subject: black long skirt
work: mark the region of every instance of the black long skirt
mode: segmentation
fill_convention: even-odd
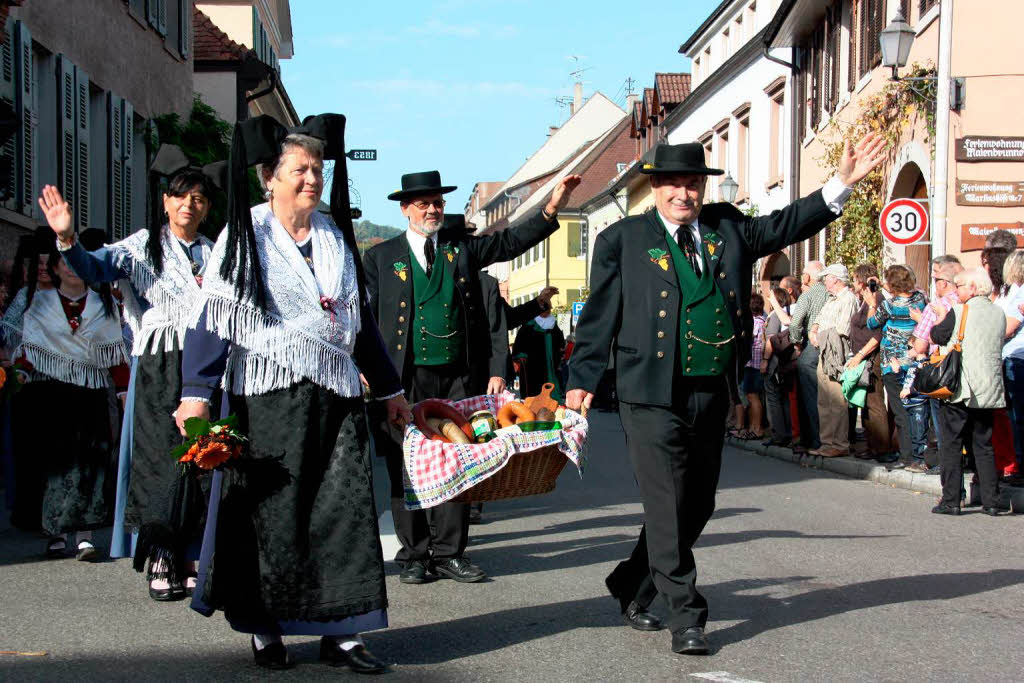
[[[286,621],[327,622],[367,613],[387,607],[383,562],[372,487],[372,467],[363,399],[345,398],[305,380],[290,387],[258,396],[230,396],[230,406],[250,440],[249,455],[235,467],[225,471],[212,556],[203,587],[202,600],[208,608],[222,609],[232,623],[265,624]]]
[[[32,412],[37,430],[26,429],[27,425],[15,425],[19,457],[31,452],[38,460],[42,475],[41,523],[44,531],[51,535],[94,529],[109,525],[112,518],[114,495],[114,442],[111,435],[107,390],[102,388],[86,388],[54,380],[35,381],[24,387],[15,400],[25,401],[22,407]],[[61,406],[61,410],[52,412],[53,406]],[[48,416],[44,421],[37,420],[42,415]]]
[[[174,578],[182,572],[187,548],[200,536],[205,515],[209,476],[200,476],[195,469],[183,475],[181,466],[169,453],[183,441],[172,415],[178,406],[182,387],[180,350],[171,350],[139,356],[136,369],[133,441],[129,491],[125,507],[125,527],[138,531],[134,567],[143,571],[147,559],[160,557],[166,560]]]

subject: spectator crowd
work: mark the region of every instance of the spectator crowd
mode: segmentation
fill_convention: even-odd
[[[929,280],[923,280],[907,265],[890,265],[881,274],[873,263],[861,263],[850,272],[844,265],[809,261],[799,279],[789,275],[774,287],[765,282],[750,300],[754,322],[750,360],[743,369],[730,437],[790,448],[797,454],[826,458],[850,456],[883,464],[888,468],[940,475],[944,493],[933,513],[958,515],[966,502],[961,480],[965,466],[974,471],[984,513],[998,515],[998,483],[1024,484],[1024,255],[1012,233],[1000,229],[988,236],[979,268],[965,268],[955,255],[940,255],[931,260]],[[917,380],[923,366],[937,363],[956,348],[960,351],[959,384],[949,397],[936,398]]]

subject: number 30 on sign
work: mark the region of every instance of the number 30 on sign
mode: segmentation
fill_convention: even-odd
[[[883,209],[879,218],[880,229],[886,240],[899,245],[909,245],[921,240],[928,232],[928,214],[924,207],[918,202],[911,199],[897,199],[889,202]]]

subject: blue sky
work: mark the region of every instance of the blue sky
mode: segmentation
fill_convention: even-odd
[[[622,106],[626,78],[633,77],[637,93],[652,85],[655,71],[690,71],[689,62],[677,50],[718,4],[720,0],[678,0],[653,4],[602,0],[438,0],[434,2],[327,0],[292,0],[291,7],[296,56],[281,62],[283,81],[300,116],[331,111],[347,115],[346,147],[378,149],[377,162],[349,162],[349,173],[361,198],[364,217],[378,223],[402,226],[404,220],[396,204],[385,197],[399,186],[402,173],[438,169],[445,183],[459,186],[448,198],[448,212],[461,212],[475,181],[505,181],[544,140],[549,126],[564,123],[569,109],[559,107],[555,98],[572,94],[573,70],[583,67],[584,97],[599,90]]]

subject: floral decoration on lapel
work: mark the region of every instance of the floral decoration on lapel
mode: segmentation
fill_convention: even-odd
[[[407,264],[402,261],[396,261],[393,265],[395,275],[404,282],[407,280],[407,272],[408,268]]]
[[[717,233],[712,231],[705,234],[703,241],[709,257],[712,261],[716,261],[720,256],[719,250],[720,251],[723,241]]]
[[[449,263],[453,262],[455,257],[459,252],[459,246],[453,246],[449,244],[443,245],[442,250],[448,259]]]
[[[648,254],[652,263],[655,263],[660,266],[662,270],[667,271],[669,266],[669,258],[668,254],[665,250],[658,248],[648,249]]]

